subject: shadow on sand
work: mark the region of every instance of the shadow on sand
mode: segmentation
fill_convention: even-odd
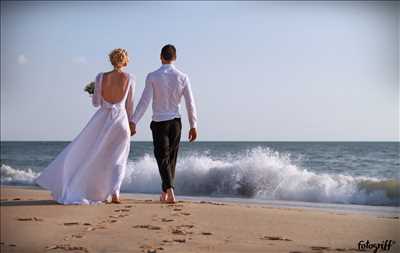
[[[52,200],[19,200],[17,201],[2,201],[0,202],[0,206],[34,206],[51,205],[59,205],[56,201]]]

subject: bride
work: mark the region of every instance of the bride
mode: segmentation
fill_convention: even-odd
[[[100,73],[96,76],[94,93],[92,97],[92,102],[95,107],[100,107],[77,137],[69,144],[65,148],[43,171],[36,181],[38,185],[51,191],[54,200],[62,204],[92,204],[107,201],[111,195],[112,203],[120,203],[119,194],[123,178],[125,173],[130,146],[130,136],[136,133],[130,122],[133,112],[133,102],[135,82],[131,75],[123,72],[123,68],[127,66],[129,60],[127,50],[119,48],[112,51],[109,55],[110,61],[114,68],[112,71]]]

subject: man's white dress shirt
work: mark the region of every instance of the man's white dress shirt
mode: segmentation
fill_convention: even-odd
[[[188,76],[180,71],[173,64],[163,64],[159,69],[148,74],[146,79],[144,91],[133,115],[130,119],[130,122],[137,124],[144,114],[149,104],[151,99],[153,99],[152,107],[153,111],[152,120],[157,122],[170,120],[176,118],[180,118],[181,116],[179,111],[181,98],[182,96],[184,97],[190,125],[191,128],[197,128],[197,115],[194,101]]]

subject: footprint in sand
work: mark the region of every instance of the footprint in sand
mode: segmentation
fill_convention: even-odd
[[[280,241],[292,241],[291,239],[285,238],[278,236],[264,236],[259,239],[263,240],[267,240]]]
[[[185,235],[188,233],[186,231],[178,229],[173,229],[172,232],[172,234],[179,235]]]
[[[101,224],[98,224],[93,227],[88,227],[87,226],[86,231],[93,231],[99,229],[107,229],[107,227],[103,225],[100,225],[103,223],[99,223]]]
[[[128,214],[121,214],[117,216],[119,217],[117,218],[122,218],[130,215]]]
[[[172,219],[162,218],[161,221],[164,222],[171,222],[175,220]]]
[[[80,246],[72,246],[68,244],[59,244],[61,245],[56,245],[47,247],[47,250],[54,250],[59,249],[67,251],[78,251],[89,252],[87,248]]]
[[[214,202],[206,201],[200,201],[200,204],[204,204],[217,205],[226,205],[226,204]]]
[[[200,234],[205,235],[212,235],[214,233],[210,232],[203,232]]]
[[[183,224],[185,225],[178,225],[177,228],[189,228],[190,229],[194,227],[194,225],[189,225]]]
[[[155,247],[151,245],[145,244],[143,245],[141,245],[140,248],[148,251],[144,251],[148,253],[150,252],[157,252],[157,250],[164,250],[164,248],[162,247]]]
[[[174,208],[173,211],[182,211],[182,209],[180,208]]]
[[[114,212],[128,212],[131,210],[127,209],[118,209],[114,210]]]
[[[329,247],[319,246],[311,246],[311,249],[316,251],[325,250],[329,250],[330,248]]]
[[[186,230],[189,229],[189,230],[193,228],[195,226],[193,225],[179,225],[177,226],[173,229],[172,228],[172,233],[178,235],[182,235],[193,234],[193,232],[191,231]]]
[[[161,227],[152,225],[145,224],[147,225],[136,225],[132,227],[135,228],[142,228],[152,230],[161,230]]]
[[[164,245],[172,243],[173,241],[165,239],[161,241],[160,244],[160,245]]]
[[[43,220],[42,218],[32,217],[28,217],[26,218],[17,218],[18,221],[43,221]]]
[[[63,225],[67,226],[78,225],[81,223],[77,222],[65,222]]]
[[[171,207],[183,207],[183,204],[169,204],[166,206]]]
[[[187,242],[186,241],[186,239],[173,239],[174,242],[183,243]]]
[[[187,216],[191,215],[192,214],[187,212],[183,212],[180,214]]]
[[[147,253],[157,253],[157,250],[164,250],[164,248],[163,247],[159,247],[156,249],[149,249],[148,248]]]

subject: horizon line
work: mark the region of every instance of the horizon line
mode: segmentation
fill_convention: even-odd
[[[198,140],[194,142],[399,142],[400,144],[400,140]],[[72,140],[0,140],[0,142],[72,142]],[[130,142],[154,142],[151,140],[134,140],[136,141],[131,140]],[[189,141],[183,140],[185,141],[181,141],[181,143],[189,143]]]

